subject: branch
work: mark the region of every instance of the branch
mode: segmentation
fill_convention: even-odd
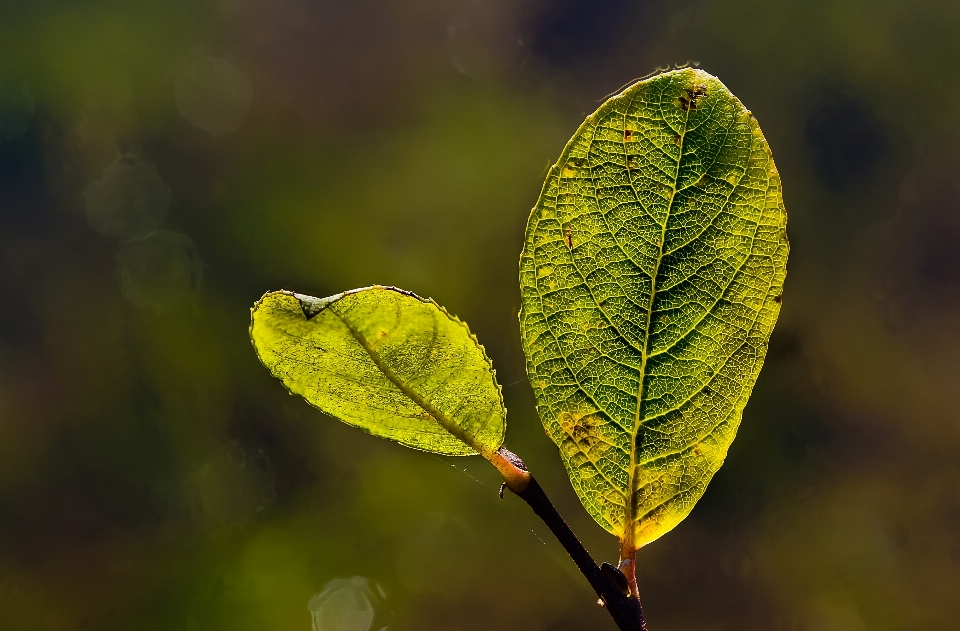
[[[606,564],[602,570],[596,563],[557,511],[548,497],[519,457],[502,447],[487,457],[504,476],[504,485],[526,502],[548,527],[573,560],[593,588],[621,631],[647,631],[639,598],[631,593],[628,581],[618,570]],[[622,585],[617,585],[622,579]]]

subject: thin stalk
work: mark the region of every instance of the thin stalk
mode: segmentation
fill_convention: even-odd
[[[507,488],[527,503],[550,530],[572,559],[593,588],[621,631],[646,631],[641,605],[636,590],[635,571],[627,575],[631,593],[625,593],[604,573],[557,511],[548,497],[520,459],[504,448],[497,451],[499,458],[489,458],[503,474]]]
[[[623,573],[627,580],[630,592],[633,597],[639,600],[639,595],[636,578],[636,553],[637,549],[629,542],[626,539],[621,542],[620,560],[618,568]]]

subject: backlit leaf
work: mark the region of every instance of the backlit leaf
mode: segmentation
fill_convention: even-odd
[[[377,436],[393,439],[407,446],[449,455],[491,454],[502,445],[505,429],[505,408],[490,360],[466,325],[433,302],[397,288],[376,286],[354,290],[321,299],[285,291],[269,292],[253,307],[250,335],[260,360],[286,387],[326,413]]]
[[[539,200],[529,219],[521,262],[522,307],[520,317],[528,373],[547,432],[559,447],[574,488],[591,515],[629,548],[636,548],[666,533],[689,513],[726,456],[766,353],[769,338],[779,312],[788,248],[779,177],[769,148],[755,119],[718,79],[697,69],[682,69],[636,83],[608,101],[586,119],[549,172]]]

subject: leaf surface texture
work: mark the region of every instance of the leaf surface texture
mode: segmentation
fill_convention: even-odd
[[[285,291],[267,293],[252,309],[250,335],[261,362],[292,392],[300,395],[323,412],[377,436],[389,438],[410,447],[453,456],[495,452],[502,444],[505,430],[505,410],[489,357],[465,324],[431,301],[392,287],[373,286],[321,299]]]
[[[669,531],[688,514],[725,458],[760,369],[779,310],[789,248],[779,178],[769,148],[755,119],[718,79],[702,71],[684,68],[639,82],[609,100],[586,119],[549,172],[541,195],[528,221],[520,269],[522,300],[520,320],[528,373],[547,433],[557,445],[582,503],[601,526],[637,548]]]

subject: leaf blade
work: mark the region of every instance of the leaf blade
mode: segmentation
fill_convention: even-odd
[[[324,412],[372,434],[391,439],[413,448],[449,455],[487,454],[501,447],[505,430],[505,408],[490,360],[465,324],[431,301],[396,288],[371,286],[320,299],[284,291],[266,293],[251,311],[250,336],[261,362],[290,390]]]
[[[635,548],[664,534],[686,516],[725,457],[762,362],[779,307],[788,248],[778,173],[756,120],[717,79],[701,71],[686,68],[641,81],[611,99],[585,120],[548,174],[541,196],[529,219],[520,269],[522,296],[520,319],[528,372],[547,433],[559,447],[572,483],[585,506],[599,524]]]

